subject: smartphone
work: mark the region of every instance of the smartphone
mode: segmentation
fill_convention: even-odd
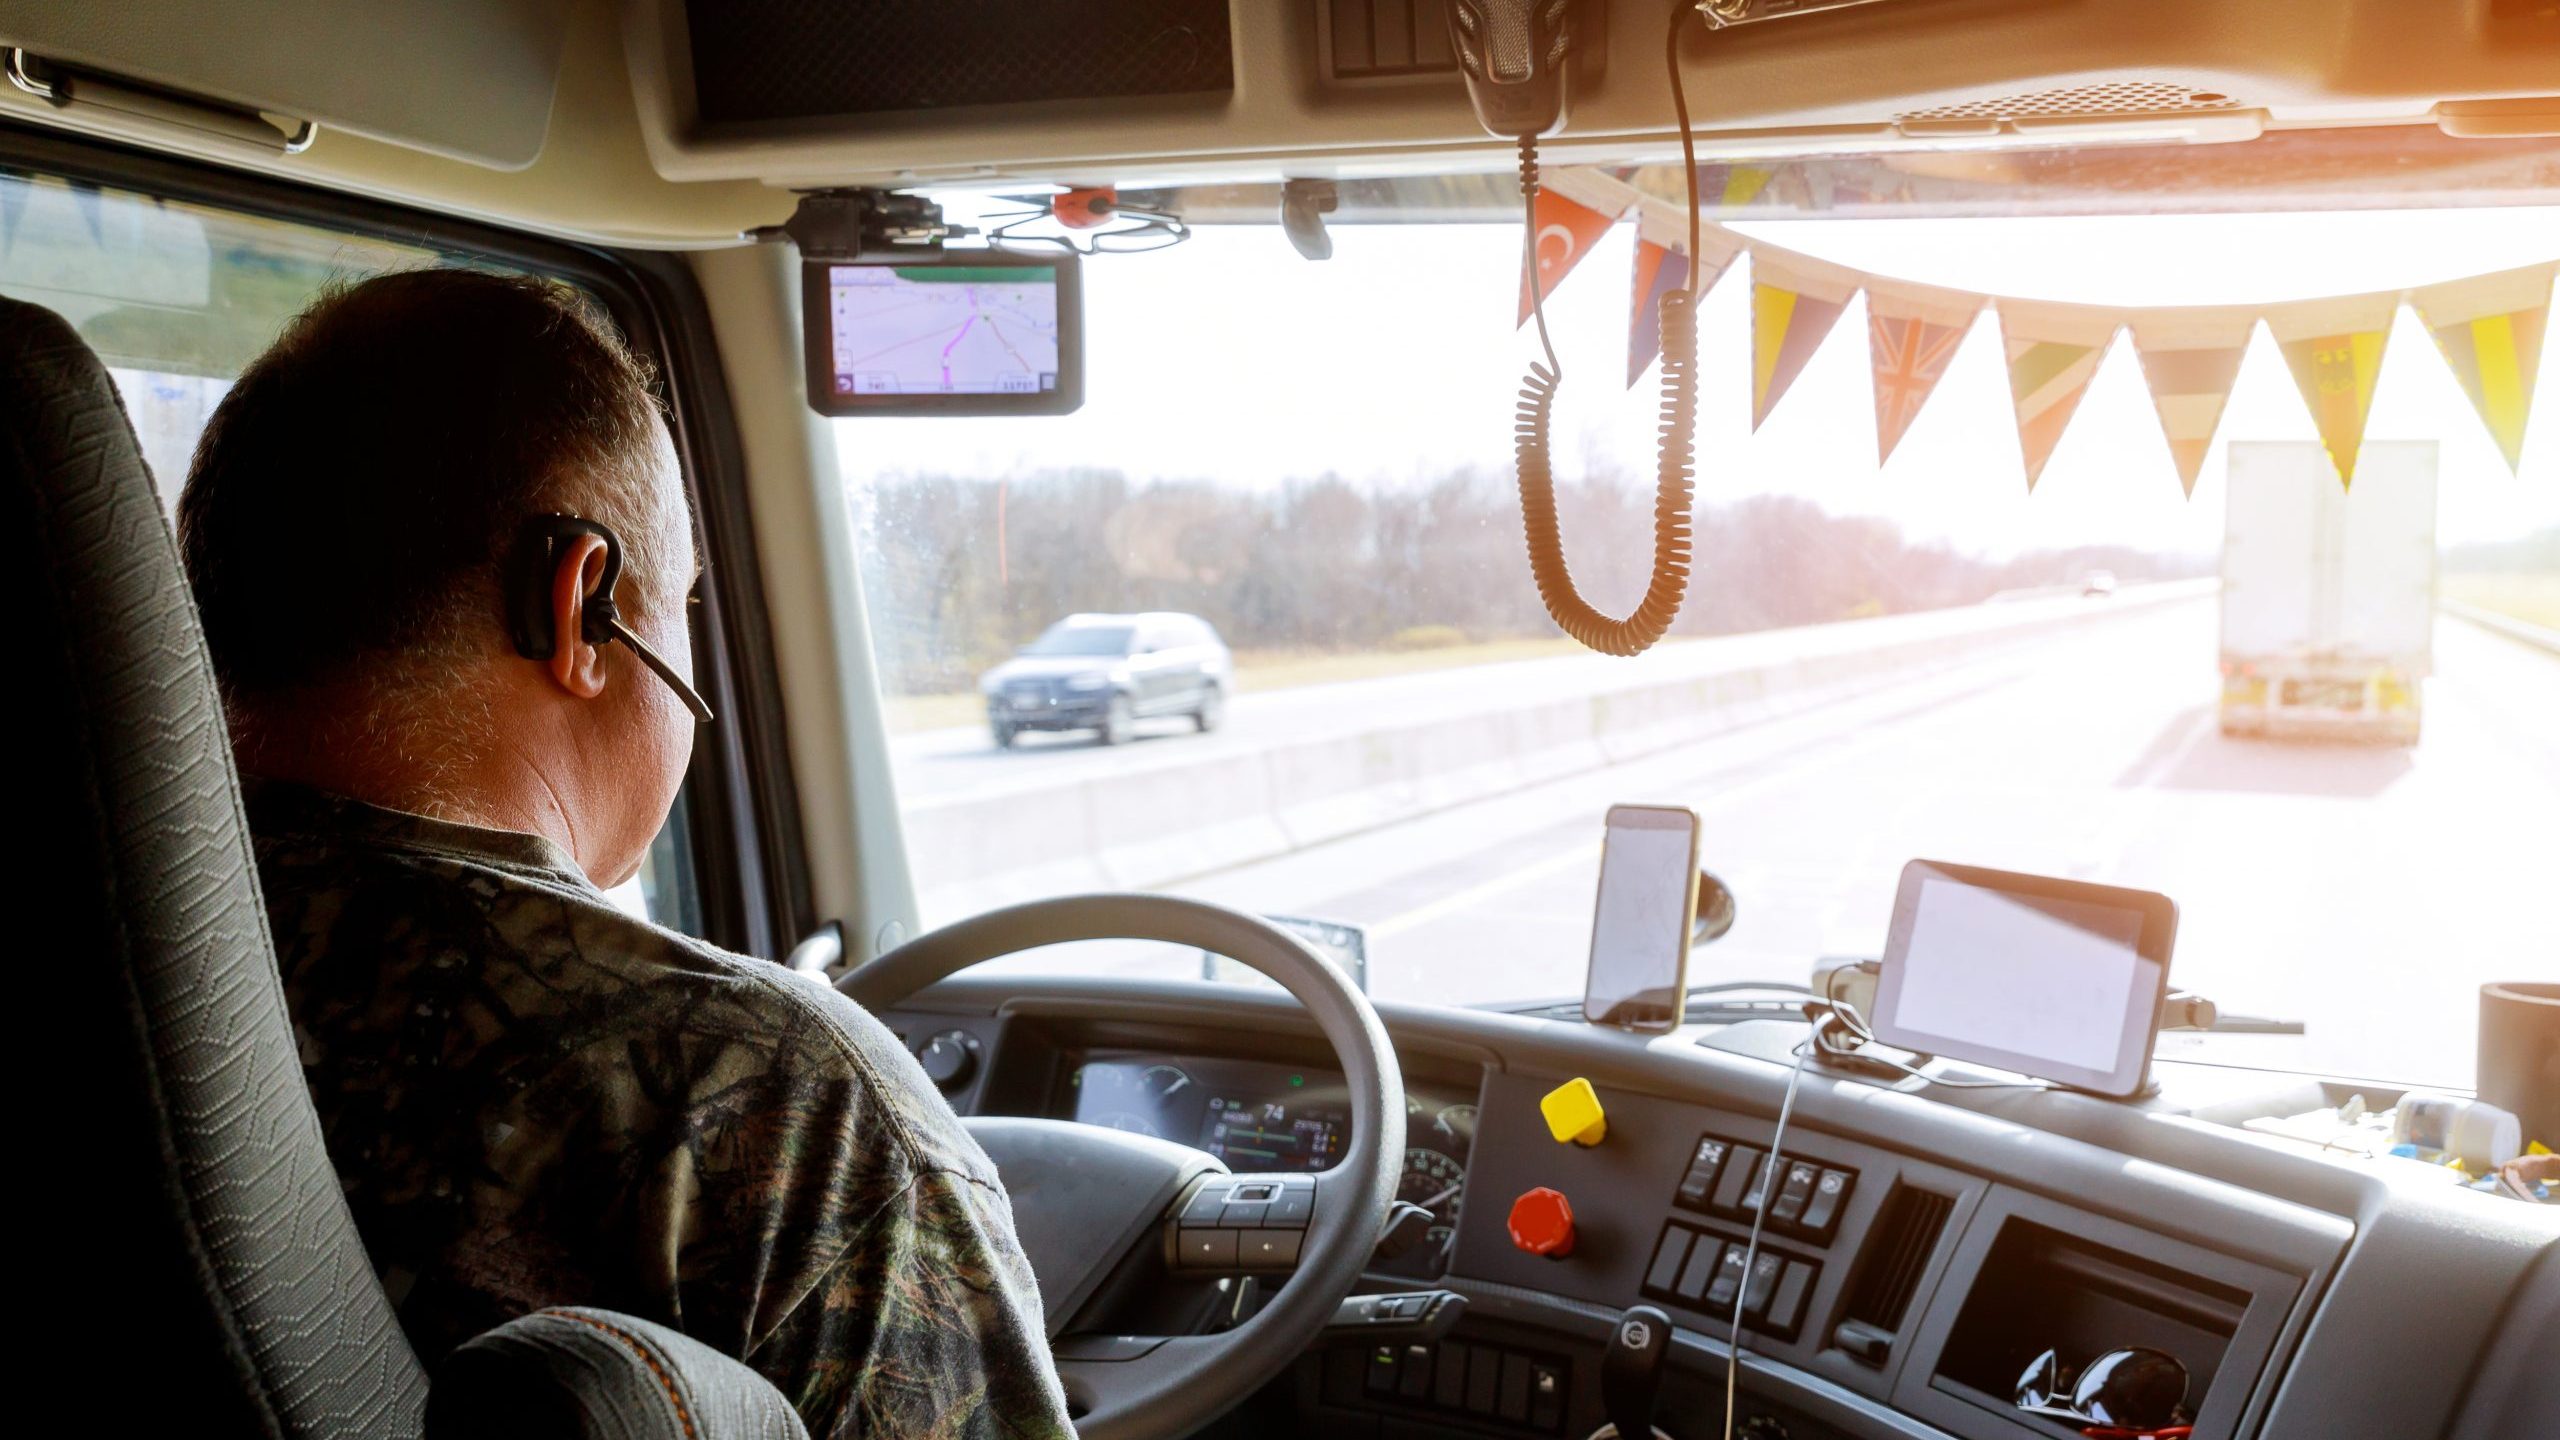
[[[1686,990],[1686,969],[1697,902],[1699,816],[1692,810],[1678,806],[1616,805],[1607,812],[1583,1012],[1588,1022],[1646,1030],[1670,1030],[1681,1022]]]

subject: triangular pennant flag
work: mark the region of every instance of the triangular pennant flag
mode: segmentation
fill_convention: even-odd
[[[1703,207],[1719,212],[1743,209],[1756,200],[1775,175],[1775,170],[1769,167],[1734,165],[1701,165],[1698,169],[1698,189]]]
[[[1534,272],[1539,296],[1548,296],[1615,221],[1618,212],[1604,212],[1542,186],[1534,200]],[[1532,312],[1531,275],[1524,269],[1516,326],[1527,322]]]
[[[2410,300],[2514,471],[2518,468],[2558,264],[2546,263],[2521,269],[2472,277],[2412,291]]]
[[[2184,307],[2134,311],[2130,323],[2134,346],[2185,492],[2190,497],[2242,362],[2257,314],[2247,307]]]
[[[1660,303],[1663,295],[1688,283],[1689,267],[1684,227],[1645,208],[1639,211],[1637,248],[1634,267],[1630,321],[1627,384],[1632,387],[1661,352]],[[1711,290],[1741,251],[1740,243],[1726,231],[1712,226],[1702,228],[1700,245],[1708,254],[1698,289],[1701,295]]]
[[[1998,307],[2028,487],[2031,493],[2124,316],[2119,312],[2098,307],[2003,298]]]
[[[2400,296],[2396,292],[2306,301],[2266,308],[2264,314],[2344,488],[2351,482],[2383,354]]]
[[[1859,272],[1782,250],[1751,246],[1753,266],[1753,427],[1756,432],[1804,367],[1866,278]]]
[[[1943,374],[1986,299],[1980,295],[1871,277],[1867,284],[1879,465],[1885,463]]]

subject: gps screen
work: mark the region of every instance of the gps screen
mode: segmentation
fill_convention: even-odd
[[[823,271],[822,335],[812,334],[811,399],[823,413],[1062,413],[1075,407],[1073,304],[1073,269],[1026,257],[1002,256],[999,263],[871,264],[812,266]]]

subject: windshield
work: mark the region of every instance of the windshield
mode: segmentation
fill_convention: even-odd
[[[924,924],[1039,894],[1140,887],[1366,927],[1368,989],[1387,999],[1512,1005],[1582,992],[1605,808],[1617,801],[1689,806],[1703,817],[1700,858],[1739,899],[1731,934],[1692,956],[1690,981],[1808,980],[1817,957],[1880,952],[1901,866],[1918,857],[2165,891],[2181,909],[2171,980],[2237,1014],[2303,1021],[2304,1034],[2163,1041],[2163,1054],[2467,1086],[2480,984],[2560,974],[2560,910],[2549,902],[2560,786],[2560,453],[2550,367],[2514,473],[2429,332],[2401,306],[2380,356],[2351,518],[2391,579],[2339,585],[2312,536],[2346,523],[2287,471],[2321,439],[2279,346],[2257,326],[2189,496],[2133,346],[2106,347],[2031,489],[1999,320],[1979,314],[1882,465],[1866,298],[1854,298],[1763,422],[1753,423],[1752,285],[1743,261],[1703,298],[1696,575],[1671,638],[1632,661],[1590,655],[1556,634],[1529,579],[1510,467],[1511,407],[1535,334],[1516,329],[1521,235],[1517,223],[1338,224],[1330,261],[1302,260],[1275,226],[1206,226],[1177,248],[1086,263],[1089,403],[1066,418],[837,422]],[[1906,281],[2115,306],[2233,304],[2397,289],[2552,259],[2560,209],[1761,222],[1735,228],[1800,253]],[[1651,543],[1655,378],[1627,379],[1632,224],[1599,237],[1546,311],[1567,371],[1555,427],[1564,543],[1587,599],[1622,615],[1644,589]],[[1196,613],[1233,647],[1231,671],[1162,665],[1098,696],[980,693],[973,680],[1023,636],[1081,609]],[[1197,975],[1197,955],[1095,945],[1012,962],[1030,968]],[[2271,634],[2294,611],[2390,590],[2374,616],[2325,620],[2326,659]],[[1026,654],[1092,644],[1096,632],[1052,628]]]
[[[1122,656],[1128,653],[1133,631],[1128,627],[1061,625],[1053,627],[1022,648],[1020,654],[1031,657],[1063,657]]]

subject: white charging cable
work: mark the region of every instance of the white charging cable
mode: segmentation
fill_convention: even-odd
[[[1729,1332],[1727,1383],[1725,1389],[1723,1440],[1734,1440],[1738,1375],[1743,1355],[1743,1315],[1766,1216],[1779,1188],[1783,1146],[1799,1082],[1811,1053],[1811,1041],[1798,1045],[1767,1156],[1758,1184],[1759,1202],[1753,1206],[1753,1220],[1735,1294]]]

